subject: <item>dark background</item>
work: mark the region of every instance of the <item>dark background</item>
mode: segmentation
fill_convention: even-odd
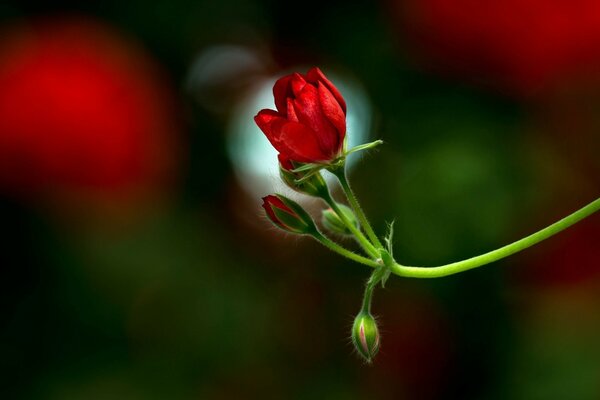
[[[385,289],[376,291],[374,307],[382,329],[382,348],[373,365],[367,367],[353,353],[348,334],[369,270],[327,252],[308,239],[298,239],[274,230],[261,216],[259,196],[272,192],[277,173],[251,177],[230,150],[240,134],[256,144],[264,139],[250,118],[239,112],[258,91],[283,74],[317,65],[343,90],[345,83],[359,88],[355,100],[367,105],[370,138],[384,138],[385,145],[358,160],[350,176],[358,195],[379,233],[392,218],[396,224],[396,258],[405,265],[440,265],[488,251],[544,227],[599,196],[600,10],[594,1],[548,2],[537,0],[474,2],[438,0],[301,2],[238,0],[201,1],[36,2],[11,1],[0,4],[0,231],[2,235],[0,305],[0,396],[9,399],[229,399],[274,398],[297,399],[599,399],[600,391],[600,219],[596,215],[532,249],[480,269],[437,280],[390,279]]]

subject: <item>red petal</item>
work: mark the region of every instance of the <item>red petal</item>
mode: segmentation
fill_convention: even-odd
[[[279,153],[278,156],[278,160],[282,168],[288,171],[290,171],[294,169],[294,165],[291,161],[285,154]]]
[[[272,110],[262,110],[255,118],[256,122],[263,131],[270,142],[277,151],[289,159],[301,162],[312,162],[326,160],[329,158],[321,149],[316,133],[306,126],[297,122],[291,122],[280,116],[280,114]]]
[[[276,196],[268,195],[270,196],[263,197],[263,202],[262,206],[270,220],[274,223],[278,224],[280,223],[275,214],[270,204],[270,199],[275,197]]]
[[[319,82],[323,83],[331,93],[339,104],[344,114],[346,114],[346,105],[345,101],[343,97],[336,87],[334,86],[332,82],[328,80],[319,68],[313,66],[306,75],[306,79],[307,81],[316,85]]]
[[[297,122],[299,121],[294,106],[292,98],[288,98],[287,101],[287,114],[288,120],[289,120],[293,122]]]
[[[336,153],[340,150],[345,136],[346,128],[346,117],[341,107],[327,87],[320,83],[319,82],[318,90],[320,103],[324,114],[337,130],[338,136],[337,149]]]
[[[291,160],[308,163],[315,162],[330,161],[330,155],[322,150],[316,133],[306,126],[300,123],[294,122],[288,122],[279,127],[279,123],[274,125],[274,129],[279,129],[278,137],[279,141],[275,147]]]
[[[297,97],[302,91],[307,84],[307,83],[303,76],[298,73],[294,73],[290,82],[291,90],[293,96],[290,97]]]
[[[294,102],[294,106],[299,122],[305,125],[316,133],[320,146],[324,154],[327,154],[330,159],[339,149],[339,134],[334,126],[326,116],[321,105],[319,93],[317,88],[311,85],[306,85],[303,90]]]
[[[284,115],[287,114],[287,98],[293,96],[293,94],[290,83],[293,75],[286,75],[275,82],[273,89],[274,100],[277,110]]]
[[[262,109],[254,118],[255,122],[258,126],[272,143],[274,138],[275,133],[272,128],[273,122],[277,120],[283,120],[285,123],[285,118],[277,112],[273,110],[267,109]]]
[[[287,206],[283,203],[281,199],[274,195],[269,195],[264,197],[263,198],[263,206],[267,205],[267,203],[270,207],[276,207],[292,215],[296,214]]]

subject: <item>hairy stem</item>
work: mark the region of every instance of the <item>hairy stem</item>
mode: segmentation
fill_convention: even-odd
[[[362,227],[373,244],[379,248],[383,248],[383,247],[379,239],[375,233],[358,202],[350,186],[346,175],[345,168],[339,168],[339,169],[332,171],[338,179],[347,198]]]
[[[379,258],[379,253],[371,243],[364,235],[346,216],[340,208],[329,192],[328,192],[322,196],[323,199],[333,210],[352,233],[365,251],[370,256],[374,258]]]
[[[377,267],[379,264],[375,261],[362,256],[351,251],[339,245],[319,232],[312,235],[315,239],[328,248],[333,251],[347,258],[362,264],[372,267]]]
[[[376,286],[382,279],[385,274],[386,268],[382,265],[378,264],[376,269],[374,270],[366,284],[361,310],[361,312],[370,314],[371,310],[371,306],[373,293]]]

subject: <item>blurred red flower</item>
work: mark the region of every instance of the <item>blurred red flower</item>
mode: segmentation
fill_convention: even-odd
[[[282,165],[290,164],[289,160],[308,163],[328,163],[341,155],[346,131],[346,105],[343,98],[335,86],[328,80],[318,68],[311,68],[306,75],[295,73],[280,78],[275,84],[273,90],[277,111],[266,109],[260,111],[255,117],[255,121],[274,147],[280,153],[279,158]]]
[[[175,123],[173,97],[154,62],[139,47],[105,25],[82,18],[72,17],[40,20],[5,27],[0,37],[0,174],[0,190],[6,193],[42,195],[66,193],[91,193],[96,196],[130,195],[160,184],[172,173]]]
[[[515,94],[527,95],[573,81],[598,77],[600,64],[600,3],[596,0],[425,0],[396,0],[394,4],[401,16],[407,29],[409,42],[426,63],[442,72],[459,74],[467,79],[485,83]]]
[[[381,321],[382,348],[371,368],[367,372],[366,387],[370,394],[369,398],[404,399],[438,399],[446,386],[456,362],[453,358],[455,354],[456,339],[454,330],[436,299],[426,294],[413,291],[407,286],[401,294],[397,294],[377,306],[382,316]],[[395,383],[386,387],[381,385],[382,381]]]

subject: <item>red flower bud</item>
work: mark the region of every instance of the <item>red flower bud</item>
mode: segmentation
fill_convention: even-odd
[[[268,217],[273,224],[279,228],[288,232],[298,234],[310,234],[316,231],[316,227],[310,215],[299,205],[293,201],[281,195],[269,195],[263,198],[263,207]]]
[[[343,98],[335,86],[328,80],[318,68],[314,67],[305,75],[295,73],[280,78],[275,84],[273,88],[275,103],[277,110],[263,109],[255,117],[255,121],[277,151],[286,159],[304,163],[318,163],[327,164],[339,157],[342,153],[346,129],[346,105]]]

